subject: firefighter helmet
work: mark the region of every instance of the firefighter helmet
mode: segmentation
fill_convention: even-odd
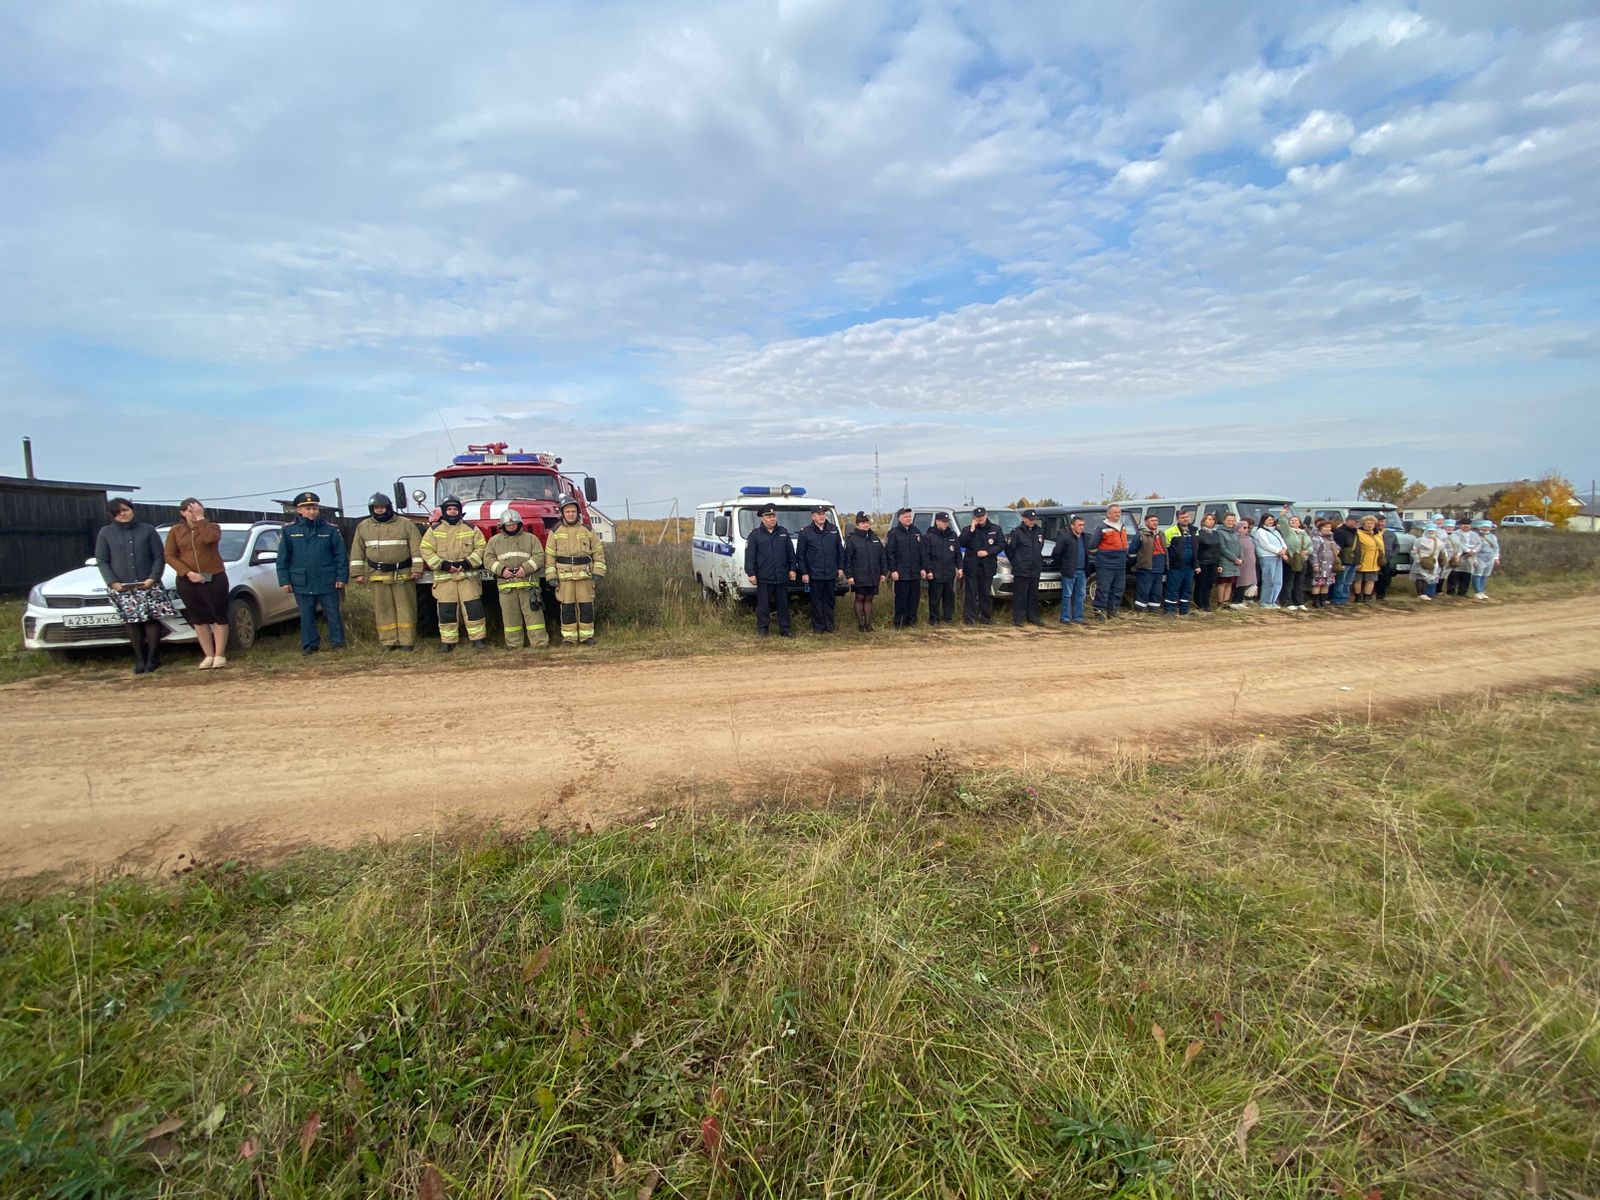
[[[370,514],[379,508],[393,508],[393,502],[392,498],[382,492],[372,494],[369,498],[367,507]]]
[[[452,494],[445,497],[440,504],[440,509],[441,513],[446,509],[453,506],[459,510],[463,510],[463,503],[460,498]]]
[[[571,506],[575,508],[580,508],[579,503],[575,496],[568,494],[562,494],[558,499],[558,509],[564,511],[566,507]]]
[[[501,518],[500,523],[502,528],[513,525],[520,526],[523,524],[523,519],[520,514],[514,509],[508,509]]]

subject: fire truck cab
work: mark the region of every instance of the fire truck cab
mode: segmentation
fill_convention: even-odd
[[[431,477],[432,494],[418,486],[409,498],[428,512],[426,518],[411,512],[412,519],[431,523],[439,519],[441,502],[452,494],[462,502],[464,520],[478,528],[487,539],[495,534],[508,511],[517,511],[526,528],[545,541],[549,531],[561,522],[560,498],[568,495],[578,502],[581,523],[591,525],[590,504],[598,499],[596,479],[581,472],[563,473],[561,458],[547,453],[509,452],[507,442],[468,445],[466,453],[456,455]],[[393,489],[398,513],[407,509],[406,481],[429,477],[409,476],[397,479]],[[431,584],[431,574],[425,573],[421,584]],[[581,486],[574,476],[582,475]]]

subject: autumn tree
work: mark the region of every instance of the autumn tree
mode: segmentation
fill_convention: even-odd
[[[1428,489],[1421,481],[1410,481],[1399,467],[1374,467],[1367,472],[1358,488],[1358,498],[1389,503],[1403,509]]]
[[[1491,501],[1488,516],[1497,523],[1510,514],[1531,514],[1549,521],[1558,527],[1565,528],[1580,504],[1570,481],[1555,471],[1549,471],[1536,480],[1519,482],[1499,493]]]

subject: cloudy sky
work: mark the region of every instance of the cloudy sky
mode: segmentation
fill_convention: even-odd
[[[1368,465],[1394,464],[1431,483],[1507,478],[1558,466],[1583,487],[1600,468],[1596,267],[1600,265],[1600,20],[1590,2],[1295,3],[802,0],[650,3],[51,0],[0,14],[0,424],[0,473],[21,473],[17,437],[32,434],[42,475],[139,483],[151,499],[277,491],[342,476],[348,497],[439,464],[455,438],[550,450],[599,477],[603,507],[655,515],[746,482],[796,481],[852,507],[870,500],[874,445],[890,502],[908,477],[913,501],[1097,496],[1102,475],[1168,494],[1232,486],[1310,496],[1348,495]]]

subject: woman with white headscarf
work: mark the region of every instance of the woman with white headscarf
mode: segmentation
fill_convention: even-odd
[[[1501,550],[1493,521],[1481,520],[1474,523],[1474,530],[1480,540],[1474,555],[1471,580],[1475,599],[1487,601],[1486,584],[1490,575],[1501,563]]]

